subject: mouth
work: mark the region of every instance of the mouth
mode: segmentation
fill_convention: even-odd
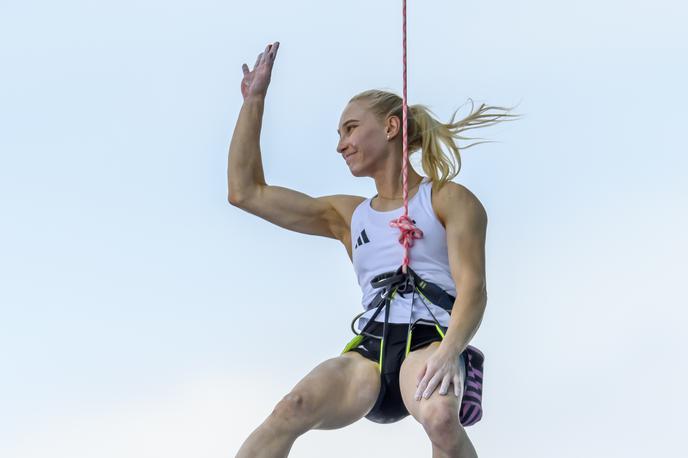
[[[357,153],[350,153],[344,156],[344,160],[348,162],[349,157],[350,157],[355,154]]]

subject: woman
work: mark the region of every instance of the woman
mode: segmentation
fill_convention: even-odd
[[[245,440],[236,457],[286,457],[296,438],[312,429],[339,429],[364,417],[380,423],[394,422],[410,414],[422,425],[432,443],[433,456],[472,457],[478,456],[461,423],[459,411],[466,384],[466,350],[481,321],[487,301],[484,252],[487,217],[482,204],[467,188],[451,181],[460,167],[459,149],[454,142],[460,132],[482,125],[489,125],[516,115],[484,113],[493,107],[482,107],[458,123],[443,124],[434,119],[424,105],[411,105],[409,109],[408,153],[421,150],[425,178],[408,166],[408,214],[424,235],[413,244],[410,267],[424,280],[440,287],[452,300],[460,292],[449,312],[437,305],[408,294],[393,295],[391,307],[386,307],[389,333],[385,341],[385,365],[380,359],[380,343],[371,336],[382,336],[384,318],[375,318],[372,308],[361,317],[360,329],[366,329],[371,337],[352,341],[341,355],[321,363],[305,376],[275,407],[271,415]],[[289,230],[337,239],[345,246],[363,290],[364,309],[376,292],[370,285],[373,278],[400,265],[404,251],[389,221],[403,213],[402,161],[402,99],[385,91],[366,91],[352,98],[340,116],[338,150],[353,176],[374,178],[377,194],[371,198],[340,194],[315,198],[287,188],[266,184],[263,172],[259,142],[264,103],[279,42],[275,42],[259,54],[252,72],[244,63],[241,89],[244,101],[231,142],[228,163],[228,197],[231,204]],[[452,151],[459,168],[441,151],[440,141]],[[406,332],[415,317],[412,337]],[[426,325],[433,319],[442,326]]]

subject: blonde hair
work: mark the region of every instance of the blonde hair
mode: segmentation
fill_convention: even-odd
[[[466,146],[459,147],[454,139],[469,140],[475,139],[459,135],[468,130],[483,126],[488,126],[522,116],[508,113],[514,108],[493,107],[483,104],[474,112],[473,100],[469,99],[471,103],[471,113],[460,121],[454,122],[455,115],[461,107],[454,112],[449,122],[445,124],[437,120],[430,109],[424,105],[418,104],[408,106],[407,118],[408,128],[408,149],[409,159],[413,152],[421,150],[422,168],[432,182],[440,187],[457,176],[461,167],[460,151],[481,143],[490,143],[491,141],[476,142]],[[397,116],[402,122],[402,98],[395,94],[387,91],[372,89],[360,93],[351,98],[349,102],[360,101],[367,102],[368,107],[383,124],[389,116]],[[451,155],[445,153],[441,146],[442,142],[451,150]],[[487,113],[491,110],[500,110],[507,113]]]

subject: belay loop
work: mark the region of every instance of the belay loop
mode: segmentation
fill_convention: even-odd
[[[353,320],[351,324],[351,328],[354,334],[358,336],[366,335],[380,340],[382,336],[377,336],[366,332],[370,325],[372,325],[376,317],[379,315],[383,308],[387,309],[391,302],[393,296],[398,293],[403,297],[404,293],[411,292],[415,289],[416,283],[411,271],[407,273],[402,272],[402,266],[396,270],[379,274],[372,278],[370,282],[374,289],[379,289],[377,294],[364,311],[358,314]],[[374,308],[376,312],[371,316],[366,324],[360,332],[356,331],[355,324],[360,317]]]
[[[403,297],[404,293],[412,293],[415,288],[414,276],[407,272],[403,274],[405,277],[402,283],[397,286],[397,292]],[[399,269],[401,270],[403,268],[403,267]]]
[[[382,293],[385,298],[388,295],[392,289],[396,289],[397,292],[401,294],[413,291],[414,285],[414,278],[408,273],[403,272],[401,267],[394,271],[388,272],[377,275],[371,279],[371,286],[376,289],[381,288],[385,288]]]

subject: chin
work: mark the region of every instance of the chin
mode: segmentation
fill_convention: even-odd
[[[352,176],[357,177],[365,177],[369,175],[367,175],[358,170],[353,169],[352,171],[350,168],[350,172]]]

